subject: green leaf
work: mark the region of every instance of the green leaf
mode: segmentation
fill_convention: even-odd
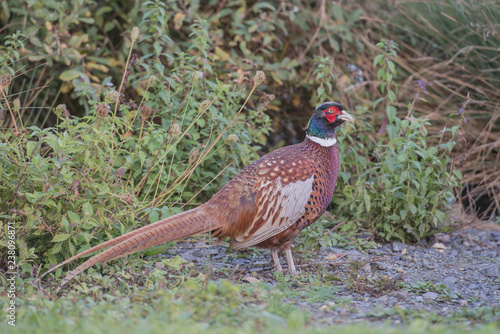
[[[385,73],[384,68],[380,68],[377,72],[377,80],[379,80],[384,77]]]
[[[386,108],[386,112],[388,117],[389,123],[393,123],[395,119],[397,112],[396,108],[394,106],[390,105],[389,104]],[[388,91],[391,92],[393,91]]]
[[[389,70],[393,73],[395,73],[395,67],[394,63],[390,60],[388,60],[387,63]]]
[[[453,170],[453,174],[454,174],[460,179],[458,180],[462,180],[463,176],[461,172],[462,171],[457,170]]]
[[[67,233],[62,233],[57,235],[53,238],[52,242],[61,242],[66,240],[70,238],[71,236],[71,234]]]
[[[367,192],[366,191],[363,193],[365,205],[367,210],[367,213],[369,213],[371,209],[371,203],[370,198]]]
[[[417,210],[416,206],[414,204],[410,203],[409,204],[409,208],[412,214],[416,214]]]
[[[154,223],[158,221],[159,219],[159,215],[158,211],[154,210],[152,210],[149,214],[149,219],[150,223]]]
[[[63,72],[62,72],[60,76],[59,77],[60,80],[65,81],[70,81],[74,79],[78,78],[84,75],[81,71],[73,70],[67,70]]]
[[[80,217],[75,212],[69,211],[68,212],[68,216],[71,222],[76,223],[80,222]]]
[[[395,93],[392,90],[388,90],[388,96],[391,103],[394,103],[396,97]]]
[[[203,127],[205,126],[205,120],[203,118],[199,118],[201,119],[198,119],[196,123],[197,123],[198,126]]]
[[[59,253],[62,249],[62,244],[63,243],[59,242],[57,243],[49,250],[49,254],[55,254]]]
[[[35,148],[38,144],[37,142],[32,141],[28,141],[26,146],[27,154],[28,157],[31,156],[32,153]]]
[[[84,203],[82,207],[82,212],[83,210],[84,215],[89,216],[93,216],[93,209],[91,204],[87,202],[85,203]]]
[[[395,221],[398,221],[400,217],[396,214],[393,214],[388,217],[388,218]]]
[[[388,131],[389,139],[392,141],[394,141],[396,138],[399,131],[398,127],[395,125],[391,125],[393,124],[386,126],[387,133]]]
[[[374,59],[373,66],[375,67],[380,63],[381,63],[382,60],[384,56],[384,54],[381,54],[377,55]]]
[[[139,151],[138,154],[140,159],[141,165],[141,167],[143,167],[145,162],[146,156],[146,155],[143,151]]]
[[[167,244],[161,244],[163,245],[156,246],[143,251],[143,255],[146,256],[152,256],[157,255],[163,252],[168,246]]]

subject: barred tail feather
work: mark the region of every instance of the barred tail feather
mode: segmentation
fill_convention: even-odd
[[[206,212],[202,206],[197,208],[172,216],[130,232],[91,248],[63,262],[51,270],[52,271],[65,264],[81,257],[109,246],[109,248],[89,259],[69,273],[67,275],[56,290],[56,293],[76,275],[98,263],[105,262],[127,255],[167,242],[202,233],[220,227],[220,224]]]

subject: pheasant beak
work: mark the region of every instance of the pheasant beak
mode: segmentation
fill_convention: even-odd
[[[353,123],[354,121],[353,117],[348,113],[344,110],[343,109],[341,113],[337,118],[342,120],[345,121]]]

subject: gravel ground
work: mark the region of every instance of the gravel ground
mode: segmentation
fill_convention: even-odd
[[[483,307],[494,307],[500,305],[500,231],[490,231],[474,229],[468,229],[450,234],[438,235],[415,245],[409,245],[398,242],[389,243],[368,251],[346,250],[338,248],[326,248],[315,254],[294,252],[295,260],[298,269],[303,272],[317,272],[330,279],[336,287],[332,294],[319,298],[319,302],[307,301],[303,298],[296,298],[289,300],[301,309],[308,310],[316,319],[328,323],[355,321],[365,318],[390,316],[396,306],[403,310],[428,311],[433,314],[444,316],[463,310],[471,310]],[[211,267],[215,278],[228,278],[235,281],[240,279],[252,282],[256,279],[270,285],[276,285],[270,252],[256,249],[243,252],[234,251],[223,245],[206,246],[199,242],[179,242],[163,256],[168,258],[178,255],[193,263],[202,271],[207,265]],[[286,271],[286,263],[282,255],[280,259]],[[358,269],[354,268],[353,261],[358,262]]]

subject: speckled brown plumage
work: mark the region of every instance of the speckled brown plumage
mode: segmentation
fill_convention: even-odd
[[[261,158],[250,165],[233,179],[206,203],[207,209],[224,221],[231,222],[216,229],[213,234],[221,239],[231,237],[231,247],[238,249],[256,245],[260,247],[274,249],[284,249],[288,247],[300,231],[311,224],[321,216],[332,199],[338,172],[338,146],[324,147],[306,138],[302,143],[277,150]],[[279,179],[283,188],[301,180],[305,186],[307,178],[313,180],[302,212],[287,229],[259,243],[240,245],[245,239],[238,241],[236,237],[242,234],[251,226],[249,236],[253,236],[264,223],[265,219],[257,219],[260,206],[256,205],[263,193],[262,189],[258,189],[260,184],[268,182],[267,188],[275,188]],[[270,206],[275,205],[279,209],[279,203],[275,203],[272,198],[264,198],[261,211],[265,210]],[[279,223],[277,215],[272,220],[272,226],[276,227]],[[235,193],[244,194],[239,199],[234,197]],[[249,224],[248,219],[255,221],[254,225]],[[238,210],[247,207],[250,209]]]
[[[336,144],[335,128],[345,121],[353,121],[352,117],[344,111],[340,103],[328,102],[321,105],[314,111],[305,140],[299,144],[282,148],[268,154],[246,167],[208,201],[197,208],[164,219],[98,245],[71,258],[52,268],[49,273],[63,265],[90,253],[109,247],[104,251],[89,259],[68,274],[59,286],[58,290],[80,272],[100,262],[106,262],[166,242],[209,231],[220,240],[230,238],[231,246],[236,249],[242,249],[252,246],[267,248],[271,250],[276,269],[282,271],[276,250],[285,250],[289,272],[296,273],[291,252],[291,244],[300,231],[314,222],[323,214],[332,198],[338,174],[338,148]]]

